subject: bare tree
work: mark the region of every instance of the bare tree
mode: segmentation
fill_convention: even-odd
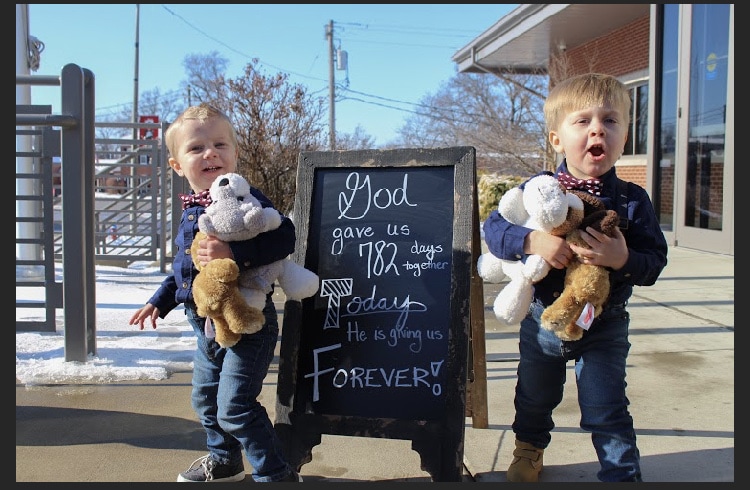
[[[561,81],[569,77],[573,70],[571,59],[565,48],[559,47],[550,54],[550,58],[548,66],[550,82],[552,86]]]
[[[182,62],[187,75],[187,80],[181,83],[188,97],[188,105],[195,105],[201,102],[209,102],[226,101],[228,88],[225,79],[226,70],[229,64],[229,59],[220,55],[216,50],[204,55],[194,54],[187,55]]]
[[[226,101],[216,101],[233,118],[239,139],[240,155],[239,172],[268,196],[281,211],[288,213],[292,211],[296,190],[297,161],[300,151],[319,151],[325,147],[324,117],[325,113],[324,98],[309,96],[304,86],[288,82],[286,74],[266,75],[257,68],[257,59],[246,65],[243,76],[227,80],[225,93]]]
[[[336,137],[336,147],[340,150],[356,150],[369,149],[374,147],[374,138],[365,132],[361,125],[357,125],[353,133],[341,133],[337,132]]]
[[[139,114],[146,115],[154,115],[158,116],[160,121],[172,121],[184,110],[187,105],[185,99],[179,91],[175,91],[163,94],[158,87],[151,90],[143,92],[140,96],[139,103]]]
[[[404,145],[428,147],[441,146],[474,146],[477,151],[477,158],[484,162],[483,166],[492,171],[530,175],[543,169],[548,158],[542,107],[546,93],[547,77],[540,75],[521,75],[507,74],[495,77],[477,74],[458,74],[442,85],[435,95],[429,94],[422,99],[416,114],[408,118],[405,125],[398,131]]]

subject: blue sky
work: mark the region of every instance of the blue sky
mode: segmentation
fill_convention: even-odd
[[[335,70],[336,84],[349,84],[344,100],[337,99],[335,107],[335,128],[337,133],[352,133],[358,124],[381,145],[389,143],[423,96],[434,93],[456,73],[453,55],[519,4],[380,5],[328,5],[264,4],[226,5],[140,4],[138,83],[139,93],[157,88],[164,94],[187,98],[180,90],[180,82],[186,78],[182,60],[189,54],[206,54],[215,50],[230,60],[227,74],[231,77],[239,76],[250,59],[258,58],[265,74],[289,73],[291,82],[306,85],[310,93],[328,98],[329,78],[329,49],[325,34],[330,20],[334,22],[334,45],[348,53],[348,70]],[[91,70],[95,75],[97,115],[134,102],[136,4],[89,5],[69,4],[29,4],[30,34],[44,43],[38,75],[58,75],[65,64],[74,63]],[[59,87],[32,87],[32,104],[52,104],[54,113],[60,112]]]

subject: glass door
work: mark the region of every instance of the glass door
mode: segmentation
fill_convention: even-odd
[[[733,38],[732,8],[727,4],[682,5],[681,38],[679,105],[677,109],[678,120],[676,190],[674,239],[677,246],[733,254],[733,206],[732,202],[734,117],[733,104],[733,57],[729,57]]]

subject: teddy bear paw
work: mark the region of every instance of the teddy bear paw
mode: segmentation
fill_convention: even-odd
[[[541,319],[541,326],[546,329],[552,331],[559,339],[566,341],[572,341],[581,340],[583,333],[583,329],[579,326],[575,324],[571,324],[547,317],[546,318],[543,312]]]
[[[565,327],[559,328],[557,330],[553,330],[557,337],[565,341],[576,341],[581,339],[583,335],[583,329],[577,325],[573,324]]]
[[[265,317],[262,312],[262,311],[252,307],[248,307],[244,315],[236,319],[237,320],[228,322],[229,330],[237,334],[252,334],[257,332],[262,328],[265,323]]]
[[[564,329],[558,333],[558,337],[563,340],[570,341],[576,341],[581,339],[583,335],[583,328],[577,325],[573,324],[574,325],[569,325]]]
[[[217,332],[215,338],[216,342],[223,348],[229,348],[235,345],[240,339],[242,335],[232,332]]]

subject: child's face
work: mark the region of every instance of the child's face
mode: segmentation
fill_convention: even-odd
[[[568,169],[572,175],[579,179],[598,178],[612,168],[623,153],[628,131],[623,114],[609,105],[584,108],[568,113],[557,129],[549,132],[549,140],[555,151],[565,155]]]
[[[178,175],[185,177],[195,192],[200,192],[209,188],[217,176],[235,172],[237,167],[238,148],[233,145],[231,134],[231,128],[226,121],[216,117],[212,117],[203,122],[192,119],[184,121],[175,136],[176,155],[170,155],[169,164]]]

